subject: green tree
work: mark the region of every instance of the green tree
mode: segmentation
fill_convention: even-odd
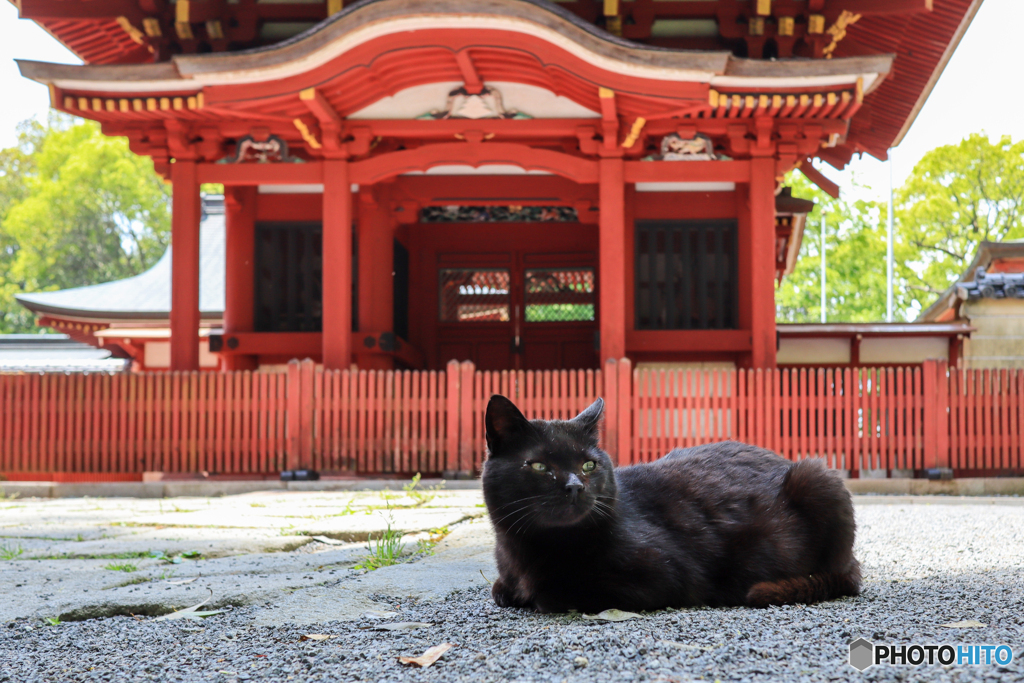
[[[45,127],[38,124],[23,126],[18,147],[0,152],[0,195],[0,243],[5,261],[0,272],[0,332],[31,331],[30,319],[12,297],[19,292],[53,290],[99,283],[138,274],[150,267],[162,254],[169,243],[170,221],[168,188],[154,172],[151,160],[131,154],[124,139],[104,136],[96,123],[54,116]]]
[[[927,307],[967,269],[981,240],[1000,241],[1024,238],[1024,141],[1015,143],[1006,135],[994,144],[985,134],[973,134],[957,144],[939,147],[929,152],[917,163],[908,179],[896,194],[897,243],[907,247],[900,271],[905,280],[905,286],[919,298],[922,308]]]
[[[787,323],[819,322],[821,310],[820,248],[822,219],[826,226],[826,312],[828,322],[864,322],[884,320],[886,309],[886,206],[877,202],[860,200],[852,202],[833,199],[811,184],[801,173],[791,173],[785,183],[793,187],[793,195],[817,202],[813,212],[808,215],[799,257],[794,272],[785,278],[776,291],[777,321]],[[913,310],[914,304],[897,276],[894,302],[896,311]],[[899,249],[896,256],[906,256],[906,249]]]

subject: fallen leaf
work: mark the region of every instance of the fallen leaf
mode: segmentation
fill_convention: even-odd
[[[658,643],[664,645],[686,650],[709,651],[713,648],[689,644],[681,643],[676,641],[666,640],[659,640]]]
[[[315,541],[326,544],[331,545],[342,545],[346,542],[333,539],[322,535],[320,536],[314,536],[310,538]]]
[[[392,631],[407,630],[411,630],[419,628],[428,627],[433,625],[432,623],[420,622],[397,622],[395,623],[391,623],[379,624],[362,628],[366,629]]]
[[[583,619],[614,622],[618,622],[636,618],[641,618],[641,615],[632,612],[628,612],[616,609],[609,609],[603,611],[596,615],[583,614]]]
[[[336,637],[335,635],[321,634],[305,634],[300,637],[300,641],[312,640],[313,641],[322,641],[330,639]]]
[[[165,583],[171,585],[179,585],[188,584],[196,581],[198,577],[194,577],[190,579],[179,580],[173,581],[169,580],[165,580]]]
[[[184,619],[197,620],[220,613],[224,610],[201,611],[197,611],[199,607],[205,605],[213,596],[212,590],[210,590],[210,596],[205,600],[195,605],[156,618],[154,621],[175,620]]]
[[[941,627],[950,628],[985,628],[987,625],[975,620],[966,620],[957,622],[942,624]]]
[[[422,668],[427,668],[436,662],[443,654],[456,645],[452,643],[443,643],[429,648],[420,657],[399,657],[399,661],[403,664],[408,665],[416,665]]]
[[[384,619],[391,618],[398,615],[398,612],[384,611],[367,611],[362,614],[363,618],[374,619]]]

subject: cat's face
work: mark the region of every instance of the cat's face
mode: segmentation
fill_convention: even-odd
[[[515,535],[555,527],[564,527],[587,522],[598,522],[611,516],[616,495],[612,461],[597,445],[599,425],[604,405],[600,399],[575,418],[568,421],[528,421],[509,399],[495,395],[489,401],[486,417],[486,430],[489,455],[483,473],[483,491],[491,518],[496,527]]]

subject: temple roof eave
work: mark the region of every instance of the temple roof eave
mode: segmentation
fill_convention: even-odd
[[[610,74],[656,81],[706,83],[713,87],[773,88],[844,85],[862,79],[865,92],[870,92],[891,69],[894,55],[838,58],[830,60],[792,59],[764,61],[738,58],[726,51],[695,51],[649,47],[617,38],[549,3],[518,0],[488,0],[474,4],[471,13],[447,0],[376,0],[354,4],[290,40],[255,50],[197,55],[179,55],[164,63],[124,65],[67,65],[18,60],[22,75],[39,82],[87,92],[185,92],[215,85],[237,85],[289,78],[317,69],[349,51],[374,41],[416,33],[426,36],[431,32],[456,30],[465,32],[500,31],[514,35],[510,45],[525,36],[542,40],[561,51]],[[478,46],[486,50],[486,40]]]

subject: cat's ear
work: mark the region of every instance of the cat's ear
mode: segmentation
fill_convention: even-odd
[[[582,428],[590,436],[596,439],[598,427],[602,417],[604,409],[604,400],[598,397],[595,402],[570,421]]]
[[[504,448],[514,443],[525,436],[534,433],[534,428],[512,401],[501,395],[493,395],[488,402],[485,419],[487,447],[491,456],[501,455]]]

